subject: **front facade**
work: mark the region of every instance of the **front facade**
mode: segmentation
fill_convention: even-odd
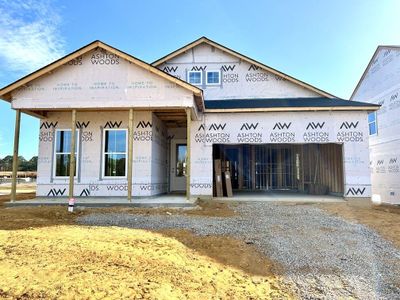
[[[394,204],[400,204],[400,181],[399,177],[400,167],[400,121],[399,117],[400,107],[400,47],[388,46],[379,46],[376,51],[355,90],[350,100],[359,101],[363,101],[381,105],[381,110],[369,114],[370,140],[370,160],[372,179],[372,193],[379,200],[385,203]]]
[[[101,42],[95,42],[32,74],[2,89],[0,94],[15,109],[41,117],[39,143],[37,195],[47,197],[125,196],[142,197],[185,191],[189,198],[211,198],[216,195],[216,182],[219,170],[216,160],[221,164],[222,170],[230,170],[233,193],[278,190],[311,193],[318,185],[326,193],[347,197],[371,197],[368,139],[368,113],[378,109],[378,105],[342,100],[209,40],[202,38],[149,65]],[[73,191],[71,191],[70,159],[76,157]],[[71,154],[75,134],[75,155]]]

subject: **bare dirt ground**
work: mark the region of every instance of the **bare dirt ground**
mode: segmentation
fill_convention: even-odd
[[[251,245],[247,245],[244,241],[228,237],[207,236],[199,237],[187,230],[162,230],[155,232],[131,229],[76,226],[75,218],[96,212],[113,212],[122,211],[132,214],[182,214],[204,216],[215,214],[219,216],[230,216],[235,213],[223,203],[203,203],[201,209],[192,211],[167,209],[132,209],[114,208],[77,210],[71,215],[65,206],[0,208],[0,298],[20,299],[43,298],[69,298],[73,294],[80,298],[89,298],[178,299],[292,299],[290,292],[285,288],[280,286],[280,278],[276,274],[279,266],[269,260]],[[8,196],[1,196],[0,201],[8,201]],[[26,199],[27,195],[19,194],[18,199]]]
[[[363,202],[355,201],[347,201],[349,202],[335,203],[318,204],[319,207],[331,213],[331,214],[340,216],[346,219],[352,220],[358,223],[363,224],[377,231],[381,235],[396,245],[396,247],[400,249],[400,206],[392,206],[384,205],[378,206]]]
[[[34,298],[70,299],[73,294],[75,298],[94,299],[104,298],[121,299],[233,299],[286,299],[291,297],[279,288],[278,282],[274,276],[252,276],[239,269],[224,265],[186,246],[175,239],[147,231],[113,227],[55,226],[28,230],[0,231],[0,257],[1,261],[0,274],[0,297],[25,299]]]
[[[282,284],[282,266],[269,258],[252,244],[243,239],[217,235],[199,236],[188,230],[176,229],[146,230],[110,227],[95,227],[77,226],[76,218],[95,213],[121,213],[145,215],[184,215],[188,217],[233,217],[238,214],[230,205],[210,201],[200,202],[201,208],[196,210],[189,210],[129,208],[110,208],[77,210],[71,215],[65,206],[3,208],[1,202],[8,201],[8,196],[0,196],[0,298],[67,298],[73,294],[81,298],[106,298],[168,299],[172,298],[183,299],[193,298],[208,299],[218,298],[227,299],[286,299],[294,297],[288,286]],[[332,214],[368,226],[400,248],[400,217],[399,208],[375,207],[346,202],[314,205]],[[19,199],[31,198],[34,194],[18,194]]]

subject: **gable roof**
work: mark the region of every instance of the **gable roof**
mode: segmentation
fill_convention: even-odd
[[[165,62],[183,53],[188,50],[193,48],[200,44],[205,43],[214,47],[222,51],[232,55],[257,66],[264,70],[265,70],[274,74],[280,76],[293,83],[299,85],[320,95],[324,97],[332,98],[336,98],[335,96],[311,85],[288,75],[262,63],[242,54],[222,45],[203,36],[200,38],[182,47],[159,59],[153,62],[152,65],[156,67]]]
[[[380,51],[384,49],[389,49],[400,50],[400,46],[388,45],[379,45],[375,51],[367,66],[357,84],[353,92],[350,97],[350,100],[352,100],[359,88],[367,74],[373,62]]]
[[[342,111],[355,110],[361,110],[374,111],[379,109],[380,105],[355,101],[350,101],[338,98],[316,97],[305,97],[301,98],[272,98],[250,99],[218,100],[205,100],[205,104],[206,112],[235,112],[258,111],[283,111],[287,110],[294,111],[323,111],[338,110]]]
[[[180,86],[192,92],[196,96],[196,101],[199,106],[204,108],[203,99],[203,91],[197,87],[192,85],[169,74],[137,58],[111,46],[98,40],[93,42],[49,64],[38,70],[33,72],[22,78],[4,87],[0,91],[0,98],[9,102],[11,101],[11,92],[16,89],[46,74],[50,73],[55,69],[63,65],[67,62],[91,51],[97,48],[101,48],[122,58],[163,78]]]

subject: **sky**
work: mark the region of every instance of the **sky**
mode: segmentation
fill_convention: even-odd
[[[293,1],[250,1],[220,1],[216,0],[188,1],[165,1],[99,0],[95,1],[25,0],[0,0],[0,88],[5,86],[59,58],[95,40],[100,40],[147,62],[151,62],[202,36],[206,36],[219,43],[301,80],[342,98],[349,98],[378,45],[400,45],[400,1],[381,0]],[[8,103],[0,100],[0,158],[12,154],[15,114]],[[20,152],[27,160],[38,153],[39,120],[23,114],[21,126]]]

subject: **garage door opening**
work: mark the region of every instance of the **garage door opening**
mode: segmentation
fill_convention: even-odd
[[[241,191],[276,191],[297,192],[322,195],[327,194],[342,196],[344,191],[343,160],[343,144],[328,144],[274,144],[252,145],[248,144],[236,145],[213,144],[214,177],[214,196],[219,196],[217,189],[220,183],[225,196],[230,186],[235,194]],[[229,172],[230,180],[218,182],[219,175],[224,179],[225,172]]]

